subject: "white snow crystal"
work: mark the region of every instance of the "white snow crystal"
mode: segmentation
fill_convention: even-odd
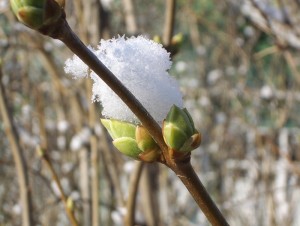
[[[76,55],[74,55],[72,59],[67,59],[65,63],[65,68],[64,68],[66,73],[73,74],[74,76],[74,78],[82,78],[87,76],[88,72],[88,66],[84,64],[80,58]]]
[[[158,123],[162,122],[173,104],[182,107],[182,97],[176,80],[169,76],[168,70],[171,68],[170,54],[159,44],[142,36],[127,38],[123,37],[125,36],[108,40],[101,40],[100,44],[96,50],[92,50],[96,55],[106,66],[137,98],[154,118]],[[136,117],[122,101],[93,71],[90,75],[94,82],[93,89],[93,101],[100,101],[104,109],[102,113],[104,117],[133,122],[139,121]],[[75,77],[80,78],[87,76],[88,68],[78,57],[74,56],[73,58],[66,61],[65,71],[74,75]]]

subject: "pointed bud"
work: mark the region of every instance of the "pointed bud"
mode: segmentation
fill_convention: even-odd
[[[142,152],[138,147],[137,143],[135,139],[135,135],[136,125],[129,123],[111,119],[101,119],[101,121],[104,126],[108,131],[108,132],[112,138],[114,146],[122,153],[130,157],[135,158],[137,159],[139,154]]]
[[[189,152],[196,148],[200,145],[201,141],[201,136],[199,132],[195,129],[193,121],[190,115],[186,109],[181,109],[173,104],[166,118],[163,123],[163,135],[165,142],[169,148],[176,151],[185,152]]]
[[[63,10],[65,2],[64,0],[10,0],[11,6],[14,13],[20,22],[33,29],[39,30],[46,26],[50,25],[58,21],[63,15],[64,18],[64,10]]]

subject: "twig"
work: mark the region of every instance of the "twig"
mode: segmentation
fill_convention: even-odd
[[[93,134],[90,139],[91,149],[91,187],[92,215],[92,225],[94,226],[98,226],[99,224],[100,218],[99,199],[99,174],[98,169],[99,171],[99,165],[98,146],[97,137]]]
[[[15,164],[17,177],[20,191],[20,201],[22,209],[22,226],[29,226],[33,225],[33,215],[32,217],[33,212],[31,200],[31,192],[29,183],[28,172],[24,155],[21,147],[19,141],[19,137],[12,118],[12,114],[9,111],[8,103],[6,95],[4,91],[4,87],[2,83],[2,77],[1,58],[0,61],[0,109],[4,125],[5,131],[10,143],[11,149]]]
[[[90,181],[89,172],[90,168],[89,159],[90,161],[89,155],[89,151],[88,147],[83,146],[78,153],[79,161],[79,166],[80,176],[81,178],[79,182],[81,196],[84,201],[82,204],[83,214],[83,225],[91,225],[91,215],[92,217],[91,210],[91,200],[90,185]]]
[[[124,8],[125,20],[126,28],[128,33],[131,34],[135,34],[137,32],[137,28],[136,19],[135,17],[133,4],[132,0],[122,0]]]
[[[173,170],[183,183],[189,191],[207,218],[213,226],[227,226],[229,225],[226,220],[213,201],[210,197],[207,191],[199,179],[193,168],[190,163],[190,159],[186,161],[182,161],[179,163],[169,166]]]
[[[91,185],[91,192],[92,222],[92,226],[98,226],[100,218],[99,219],[100,214],[99,203],[99,176],[98,169],[99,171],[99,166],[98,159],[99,161],[98,152],[98,142],[94,130],[96,123],[96,116],[95,105],[91,103],[90,102],[88,114],[89,112],[89,126],[92,131],[92,133],[90,139],[90,149],[91,153],[90,157],[91,163],[91,179],[90,177]],[[91,80],[86,80],[86,85],[87,95],[91,97],[92,84]]]
[[[138,187],[141,176],[142,171],[144,164],[143,162],[136,162],[134,171],[131,175],[129,184],[130,184],[128,195],[127,206],[126,204],[127,213],[125,219],[125,226],[133,226],[135,222],[135,215],[136,199]]]
[[[44,150],[43,150],[39,147],[37,147],[37,151],[38,153],[44,161],[46,165],[50,171],[52,178],[56,184],[61,196],[61,199],[64,205],[65,209],[65,210],[70,221],[72,226],[77,226],[79,225],[75,217],[74,213],[71,208],[68,207],[67,198],[64,192],[58,176],[55,171],[50,158],[49,157],[48,153]]]
[[[300,74],[297,68],[297,64],[290,51],[283,51],[283,55],[285,59],[286,60],[290,67],[292,72],[293,72],[293,76],[297,84],[300,84]]]
[[[141,177],[140,188],[141,200],[143,207],[143,211],[145,218],[146,224],[149,225],[161,225],[160,222],[159,215],[160,217],[160,211],[162,210],[161,206],[158,205],[158,198],[159,200],[158,193],[159,195],[158,188],[158,179],[159,165],[155,163],[153,164],[147,164],[144,169]]]
[[[163,43],[165,46],[169,46],[171,43],[172,38],[173,34],[175,19],[176,0],[167,0],[166,2],[165,21],[163,39]]]

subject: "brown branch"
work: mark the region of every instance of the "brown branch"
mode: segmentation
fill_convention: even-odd
[[[143,162],[136,162],[134,171],[131,175],[129,184],[130,184],[128,195],[127,206],[126,204],[127,213],[125,219],[125,226],[130,226],[135,225],[135,221],[136,199],[138,187],[141,176],[142,171],[144,164]]]
[[[126,29],[129,34],[135,34],[137,31],[136,17],[135,17],[133,4],[132,0],[122,0],[122,1],[124,8],[125,19]]]
[[[9,140],[13,157],[15,163],[17,178],[19,186],[20,192],[20,201],[22,209],[22,226],[29,226],[33,225],[33,211],[31,199],[31,192],[29,183],[28,172],[24,155],[24,153],[20,145],[19,140],[18,134],[14,124],[11,112],[9,112],[7,97],[5,93],[3,84],[2,83],[2,77],[1,58],[0,61],[0,110],[2,117],[6,134]]]
[[[178,162],[174,164],[169,166],[181,180],[188,190],[211,224],[214,226],[227,226],[229,225],[226,220],[221,213],[214,202],[210,197],[207,191],[199,179],[193,168],[190,163],[190,159],[186,159],[185,161]]]
[[[174,28],[175,18],[176,0],[167,0],[166,3],[165,20],[164,30],[163,39],[163,44],[166,46],[170,46],[173,34]]]
[[[158,188],[158,182],[159,166],[159,165],[155,163],[153,164],[147,164],[144,169],[141,178],[140,186],[141,201],[146,224],[149,225],[161,225],[160,219],[159,218],[161,209],[158,203],[158,198],[159,200],[158,193],[159,195]]]
[[[52,178],[56,184],[61,196],[60,197],[64,205],[65,210],[68,217],[72,226],[77,226],[79,225],[75,217],[73,210],[68,206],[68,202],[67,197],[64,192],[58,176],[53,166],[50,158],[47,152],[48,151],[43,150],[39,147],[37,147],[37,151],[40,156],[44,161],[52,176]]]
[[[99,165],[98,146],[97,137],[93,134],[90,139],[91,149],[91,187],[92,215],[92,225],[94,226],[98,226],[99,224],[101,213],[100,215],[99,200],[99,173]]]

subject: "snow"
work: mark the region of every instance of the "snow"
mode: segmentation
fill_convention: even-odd
[[[173,104],[182,107],[183,103],[181,94],[176,80],[169,75],[168,71],[172,64],[169,53],[159,44],[142,36],[127,38],[123,37],[114,38],[110,40],[101,40],[100,44],[96,49],[91,49],[96,55],[117,78],[130,90],[149,112],[157,122],[161,123],[166,116],[169,110]],[[93,72],[90,75],[94,82],[93,89],[93,95],[92,100],[102,103],[103,108],[102,115],[107,118],[111,118],[124,121],[135,122],[139,121],[131,111],[113,91]],[[87,77],[88,73],[88,68],[76,55],[73,58],[66,61],[65,72],[71,74],[76,78],[80,78]]]

